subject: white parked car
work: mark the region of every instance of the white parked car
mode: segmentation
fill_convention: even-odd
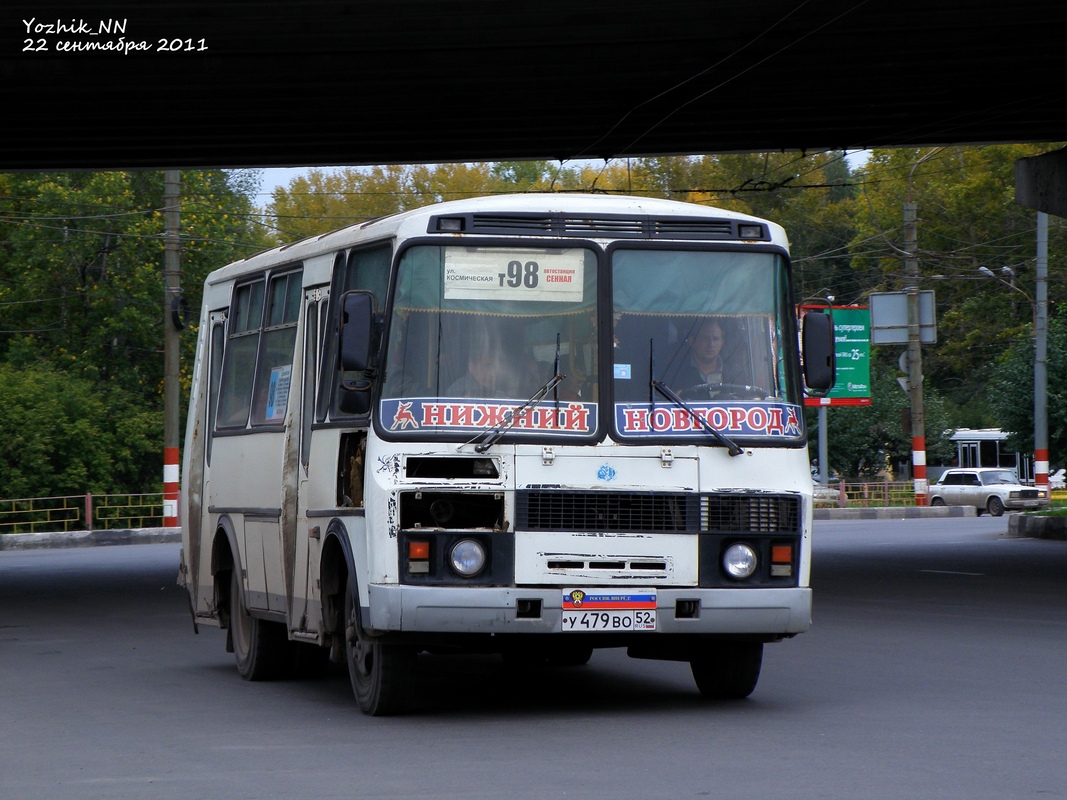
[[[1048,490],[1043,487],[1021,485],[1013,470],[1001,468],[956,468],[945,471],[938,481],[930,487],[930,506],[955,505],[975,506],[979,515],[985,510],[994,516],[1000,516],[1007,510],[1035,509],[1049,504]]]

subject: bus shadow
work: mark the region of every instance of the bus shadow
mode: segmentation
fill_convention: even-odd
[[[632,660],[620,655],[597,651],[588,665],[559,667],[537,664],[519,666],[507,663],[498,655],[442,655],[422,654],[418,657],[413,705],[406,716],[496,716],[501,714],[531,716],[669,710],[704,709],[718,705],[737,705],[711,703],[702,699],[689,674],[688,665]],[[336,695],[336,703],[355,705],[348,677],[341,667],[334,667],[314,690]]]

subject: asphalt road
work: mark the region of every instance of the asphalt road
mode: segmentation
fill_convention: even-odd
[[[403,718],[367,719],[353,706],[346,677],[251,684],[238,678],[220,631],[205,628],[195,637],[184,596],[175,584],[178,546],[169,544],[0,553],[0,798],[542,798],[998,798],[1067,796],[1067,692],[1067,542],[1008,539],[1006,519],[972,519],[816,523],[814,628],[793,640],[767,647],[761,682],[748,701],[701,703],[686,665],[628,660],[621,651],[598,651],[588,666],[527,674],[511,671],[493,657],[419,657],[419,712]]]

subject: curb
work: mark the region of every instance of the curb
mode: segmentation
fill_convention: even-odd
[[[1020,538],[1036,538],[1058,540],[1067,540],[1067,517],[1032,516],[1020,514],[1010,517],[1008,532],[1009,536]]]
[[[69,548],[141,544],[172,543],[181,542],[181,528],[147,528],[145,529],[126,529],[41,533],[0,534],[0,551]]]
[[[852,508],[817,508],[813,510],[813,519],[818,520],[867,520],[890,519],[945,518],[977,517],[976,509],[968,506],[906,506],[902,507]]]

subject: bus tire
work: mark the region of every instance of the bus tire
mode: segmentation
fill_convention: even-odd
[[[362,712],[371,716],[385,716],[403,713],[410,707],[416,654],[412,647],[378,641],[366,634],[362,627],[358,605],[354,600],[355,586],[350,589],[347,585],[341,588],[344,594],[345,653],[350,680],[355,698]]]
[[[269,680],[281,676],[288,652],[288,642],[284,625],[251,617],[244,603],[239,571],[235,568],[231,570],[230,591],[230,635],[238,671],[242,678],[252,681]]]
[[[763,642],[725,642],[706,645],[691,657],[690,664],[693,677],[702,696],[706,699],[742,699],[749,696],[755,688],[759,678],[762,662]]]

